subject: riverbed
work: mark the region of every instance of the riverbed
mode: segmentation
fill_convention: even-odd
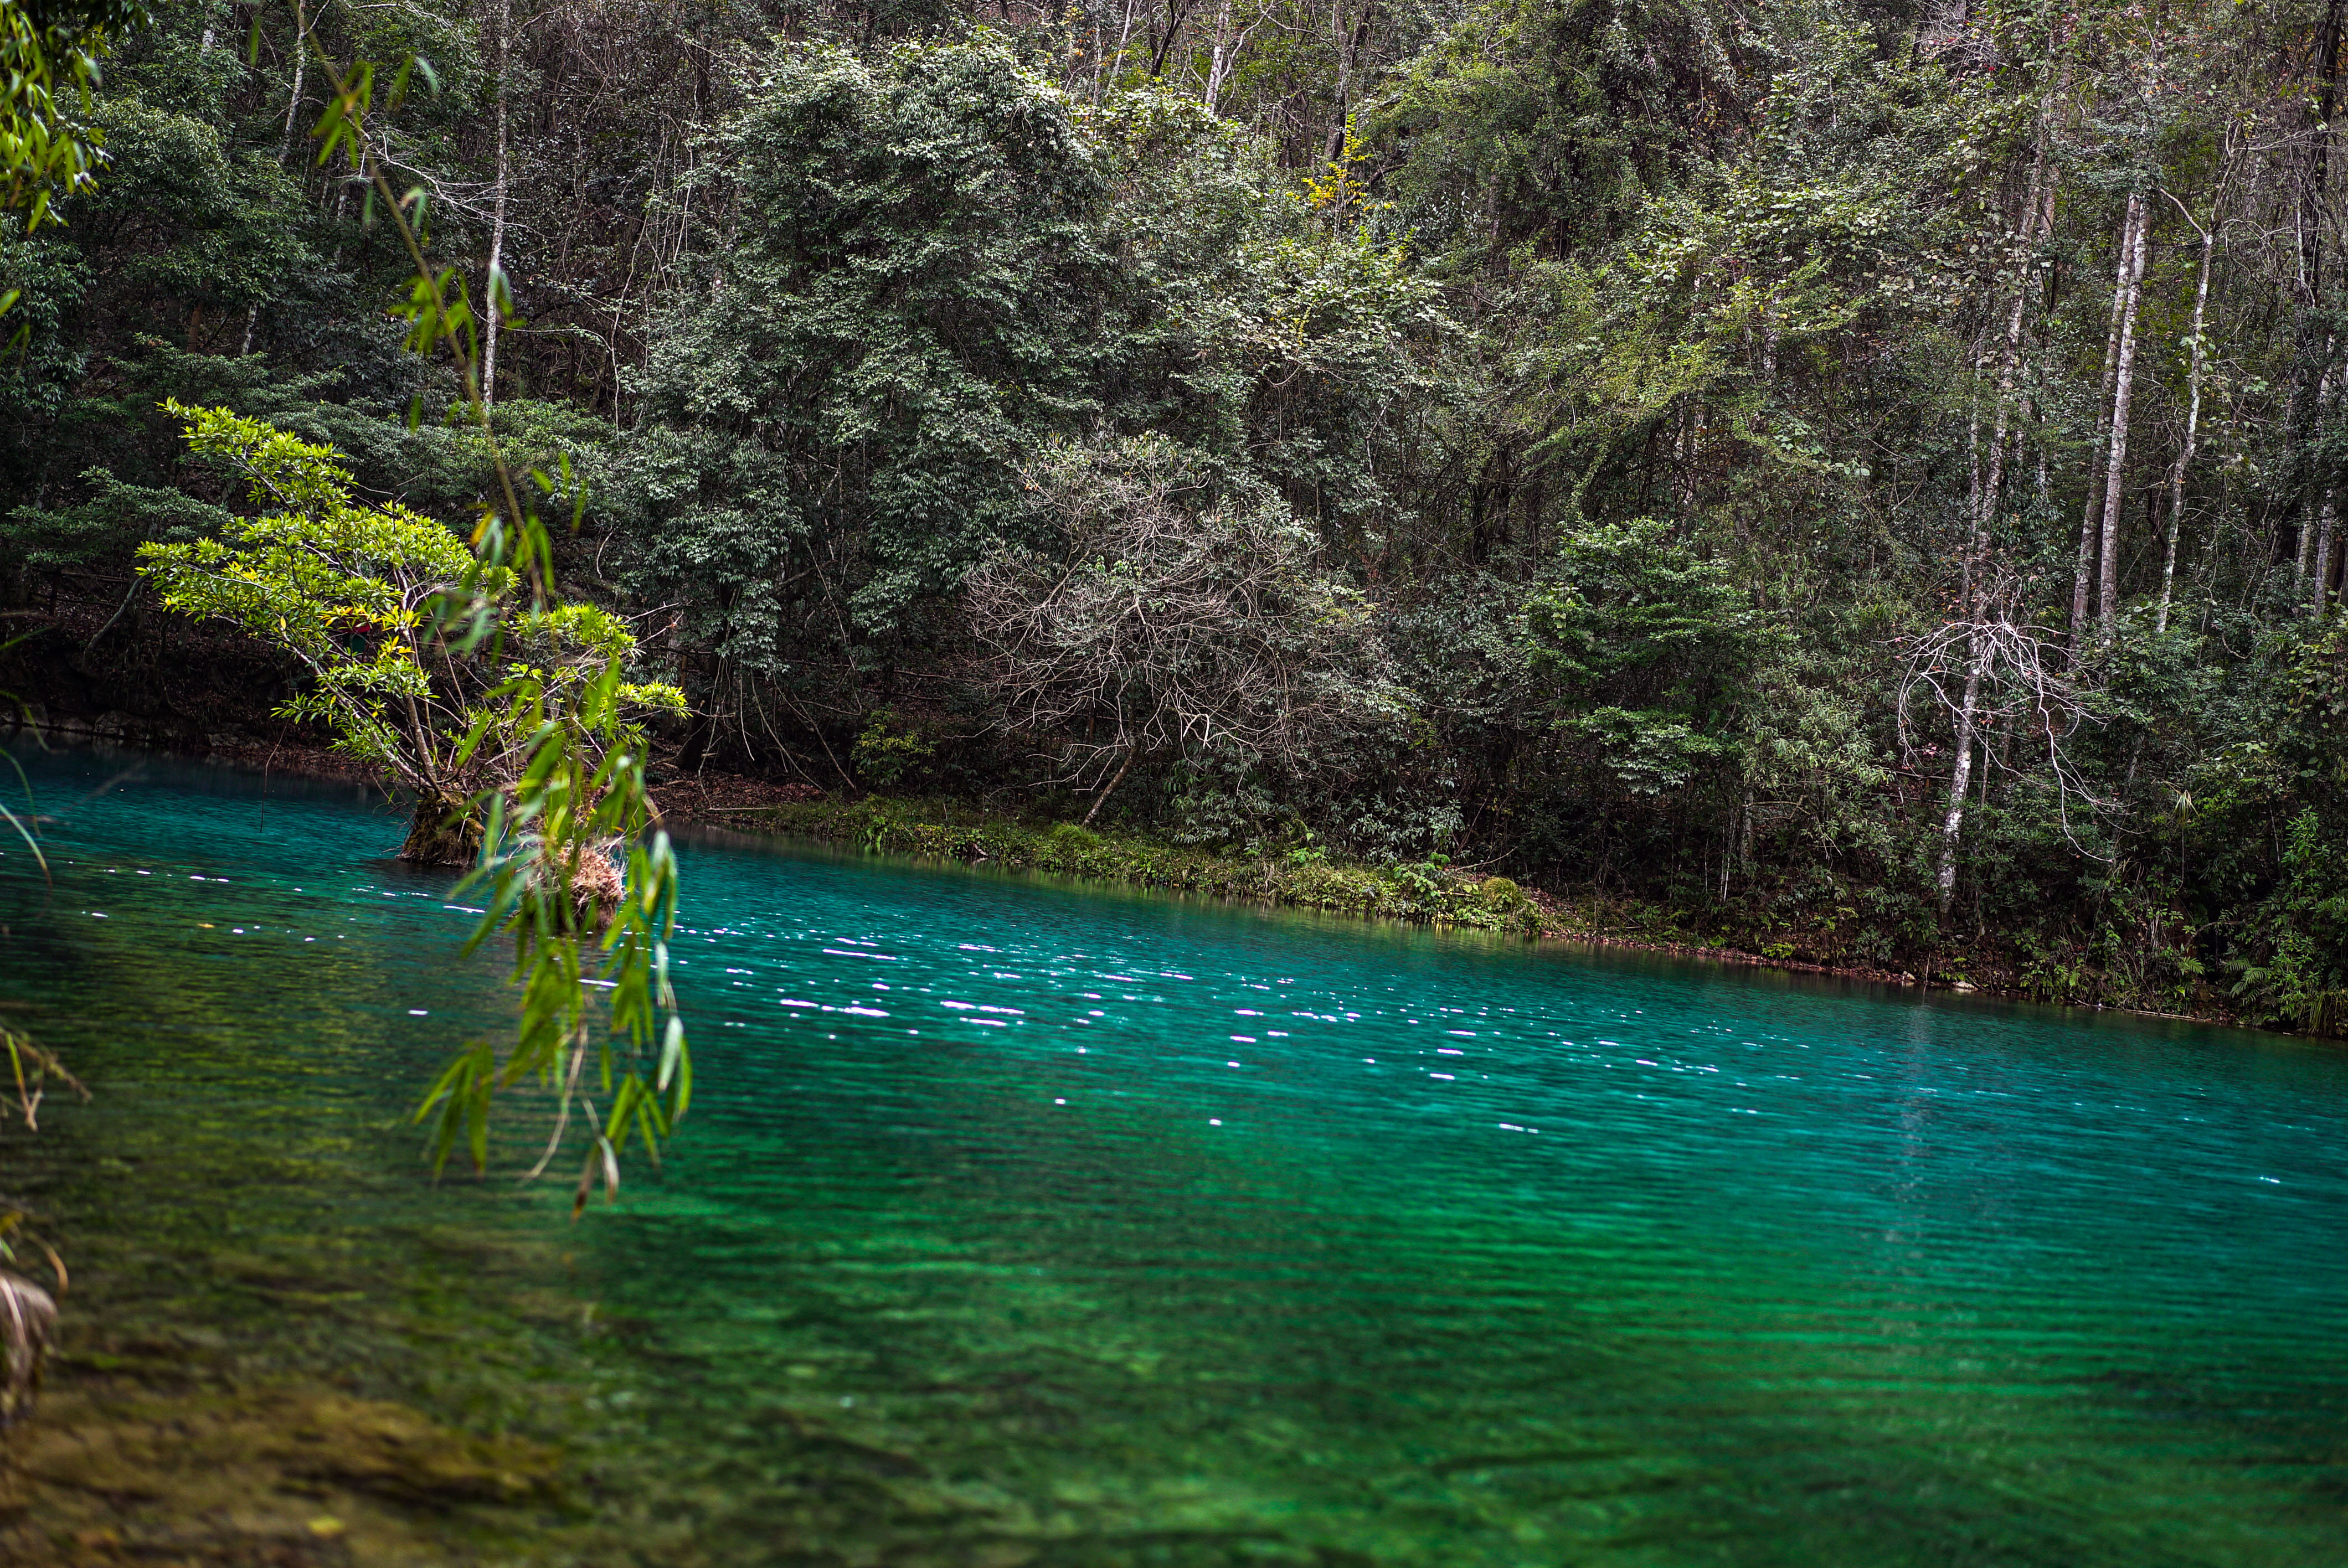
[[[44,1407],[9,1436],[0,1543],[25,1560],[750,1563],[1498,1565],[2336,1564],[2348,1551],[2348,1056],[2287,1038],[1152,898],[713,836],[686,845],[678,973],[699,1067],[695,1105],[664,1170],[633,1161],[620,1204],[570,1222],[568,1181],[513,1181],[541,1107],[517,1097],[499,1174],[432,1181],[407,1112],[440,1062],[513,1011],[496,958],[458,958],[472,917],[447,877],[397,866],[399,813],[367,794],[119,753],[26,754],[49,866],[0,845],[0,1016],[63,1054],[94,1093],[1,1133],[6,1176],[74,1276]]]

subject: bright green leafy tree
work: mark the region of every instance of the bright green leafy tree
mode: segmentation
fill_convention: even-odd
[[[674,686],[616,680],[602,693],[602,677],[629,661],[635,641],[618,620],[593,605],[567,602],[510,612],[518,578],[510,567],[479,570],[472,552],[445,526],[396,503],[357,505],[349,473],[334,451],[224,410],[172,405],[193,451],[239,471],[262,515],[230,524],[221,537],[141,546],[142,569],[173,611],[225,620],[302,663],[311,685],[279,710],[283,717],[327,724],[343,748],[414,791],[418,807],[405,857],[432,863],[469,863],[480,844],[471,797],[510,778],[530,737],[488,699],[491,689],[524,678],[540,687],[539,708],[569,712],[591,692],[623,716],[684,710]],[[468,580],[510,620],[510,639],[498,660],[466,656],[447,641],[438,606]],[[619,744],[641,745],[641,734],[624,723],[610,737]],[[582,733],[600,740],[602,727],[591,720]]]

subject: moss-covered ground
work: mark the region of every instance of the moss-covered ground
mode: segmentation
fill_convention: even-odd
[[[967,804],[948,801],[872,797],[852,804],[827,800],[789,802],[726,815],[722,820],[731,829],[780,834],[888,852],[1066,876],[1137,887],[1413,922],[1538,935],[1562,933],[1561,911],[1505,878],[1487,877],[1434,862],[1378,867],[1337,862],[1312,850],[1271,858],[1232,855],[1127,834],[973,812]]]

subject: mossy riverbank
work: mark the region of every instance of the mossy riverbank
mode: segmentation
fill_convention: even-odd
[[[1065,823],[1038,824],[1007,816],[981,815],[956,802],[868,798],[860,802],[797,801],[712,813],[709,819],[733,829],[786,835],[888,852],[1062,875],[1131,886],[1425,924],[1540,935],[1552,934],[1558,913],[1504,877],[1482,877],[1437,862],[1377,868],[1337,863],[1309,850],[1277,858],[1241,857]]]
[[[2240,1022],[2215,987],[2163,985],[2095,963],[2084,942],[2066,966],[2054,966],[1986,931],[1887,965],[1856,950],[1847,908],[1817,917],[1799,897],[1773,897],[1758,887],[1737,903],[1702,912],[1586,889],[1563,894],[1436,861],[1380,866],[1338,862],[1311,851],[1271,857],[1224,854],[1143,836],[989,811],[954,798],[870,796],[850,802],[795,786],[792,798],[746,804],[675,801],[675,815],[740,831],[1078,878],[1128,887],[1591,946],[1605,946],[1874,982],[2223,1024]]]
[[[1375,866],[1338,862],[1311,850],[1271,857],[1233,856],[1136,835],[980,812],[963,801],[871,797],[852,803],[826,798],[717,807],[691,815],[734,831],[778,835],[878,851],[1064,876],[1131,887],[1450,928],[1484,930],[1540,939],[1614,946],[1897,983],[1919,983],[1912,974],[1812,958],[1797,948],[1758,954],[1708,940],[1659,907],[1589,896],[1577,899],[1437,861]]]
[[[1678,955],[1715,961],[2221,1024],[2244,1023],[2222,981],[2191,962],[2189,935],[2173,921],[2140,930],[2115,909],[2099,925],[2057,941],[1986,928],[1898,943],[1892,952],[1867,940],[1866,908],[1898,898],[1818,868],[1739,883],[1735,900],[1675,902],[1587,888],[1560,891],[1487,877],[1482,871],[1429,863],[1375,867],[1307,855],[1267,857],[1224,854],[1130,833],[1092,830],[952,797],[825,794],[810,784],[713,773],[680,776],[672,771],[655,792],[671,820],[1082,878],[1140,889]],[[152,743],[233,765],[286,774],[357,779],[364,771],[300,727],[283,723],[213,734],[208,745],[174,747],[159,733]],[[121,743],[84,719],[26,727],[56,744]]]

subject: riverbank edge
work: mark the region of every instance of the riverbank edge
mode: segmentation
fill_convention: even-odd
[[[1283,860],[1231,856],[1068,823],[1041,825],[952,803],[871,797],[850,803],[826,798],[726,806],[680,807],[677,817],[736,832],[862,847],[920,858],[1042,873],[1107,885],[1442,928],[1482,930],[1589,948],[1602,947],[1910,988],[2034,1001],[2024,989],[1978,983],[1960,974],[1930,975],[1758,952],[1679,935],[1659,907],[1591,897],[1577,900],[1550,891],[1431,865],[1374,867],[1304,856]],[[2094,1006],[2084,1009],[2230,1025],[2233,1019]]]
[[[1441,866],[1376,867],[1323,860],[1282,861],[1226,856],[1073,824],[1042,824],[954,800],[869,795],[852,801],[801,784],[706,774],[655,785],[654,798],[668,820],[832,845],[853,845],[924,858],[1040,872],[1105,885],[1445,928],[1512,932],[1524,938],[2059,1007],[2066,1010],[2252,1028],[2215,1000],[2183,1010],[2049,996],[2029,985],[1994,951],[1952,946],[1916,970],[1897,970],[1825,956],[1819,932],[1781,927],[1749,948],[1685,928],[1679,913],[1661,904],[1591,894],[1577,897],[1510,882],[1516,898],[1485,893],[1486,880]],[[131,724],[47,714],[36,707],[0,717],[0,729],[70,744],[139,746],[263,772],[375,784],[374,770],[296,727],[279,723],[269,738],[240,730],[210,735],[206,745]]]

